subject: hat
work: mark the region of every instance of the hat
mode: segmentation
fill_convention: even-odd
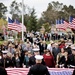
[[[72,47],[72,50],[75,50],[75,47]]]
[[[42,60],[43,58],[43,56],[41,55],[37,55],[34,57],[38,60]]]
[[[9,52],[6,50],[1,52],[4,54],[7,54]]]
[[[39,48],[34,48],[33,51],[35,52],[39,51]]]

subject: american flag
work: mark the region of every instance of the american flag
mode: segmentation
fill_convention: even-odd
[[[72,75],[74,69],[64,68],[48,68],[48,70],[50,74],[51,75]],[[27,75],[29,71],[29,68],[6,68],[7,74],[10,75]]]
[[[68,28],[69,24],[68,22],[64,21],[64,22],[61,26],[61,28],[66,30]]]
[[[60,29],[61,21],[62,20],[56,20],[56,28]]]
[[[74,29],[75,29],[75,18],[74,18],[71,16],[70,15],[69,22],[69,28]]]
[[[9,17],[8,19],[8,29],[14,30],[20,32],[22,32],[22,22],[21,24],[18,20],[14,20],[16,21],[10,19]],[[23,26],[24,30],[24,32],[26,32],[26,28],[24,24]]]
[[[63,20],[65,19],[60,19],[62,20],[56,20],[56,28],[66,30],[68,27],[69,23],[65,21]]]

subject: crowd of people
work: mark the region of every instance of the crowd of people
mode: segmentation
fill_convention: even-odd
[[[15,39],[14,42],[10,40],[11,41],[4,41],[3,44],[0,45],[0,66],[4,67],[5,68],[12,67],[21,68],[23,67],[28,68],[32,66],[36,63],[35,60],[35,56],[37,55],[41,55],[43,56],[42,63],[44,65],[45,65],[50,68],[56,68],[56,67],[60,68],[64,67],[65,68],[74,68],[75,66],[75,45],[74,45],[72,40],[70,39],[66,39],[66,40],[63,38],[60,39],[56,41],[52,40],[49,39],[49,43],[45,42],[48,41],[49,36],[48,38],[47,35],[48,34],[42,35],[40,35],[36,34],[36,35],[32,33],[28,33],[27,32],[26,37],[24,41]]]

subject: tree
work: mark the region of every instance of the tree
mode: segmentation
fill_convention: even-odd
[[[2,34],[3,31],[4,26],[7,30],[7,21],[5,19],[1,18],[0,21],[0,31]]]
[[[54,24],[56,19],[57,19],[59,15],[58,12],[62,10],[63,4],[58,2],[59,1],[55,2],[54,1],[50,3],[49,3],[46,11],[43,12],[42,17],[46,24],[47,21],[49,24]]]
[[[56,2],[52,1],[52,9],[55,11],[61,11],[63,7],[63,3],[59,3],[58,1]]]
[[[75,16],[75,8],[71,5],[67,6],[65,4],[62,10],[67,14],[65,15],[72,16],[70,15]]]
[[[7,11],[7,7],[2,3],[0,3],[0,18],[5,18],[5,14]]]
[[[44,21],[41,17],[40,19],[38,19],[37,24],[37,28],[39,31],[41,27],[44,23]]]
[[[31,12],[31,8],[27,7],[29,6],[24,6],[24,21],[24,25],[28,27],[26,28],[29,29],[28,24],[30,17]],[[22,22],[22,15],[20,15],[20,22]],[[25,9],[27,9],[27,11],[26,13]],[[21,3],[20,4],[21,6]]]
[[[43,25],[45,29],[45,32],[50,32],[51,28],[49,24],[50,23],[47,23],[43,24]]]
[[[52,1],[53,2],[49,3],[47,8],[45,12],[44,10],[42,13],[42,17],[41,17],[44,23],[48,23],[47,22],[51,25],[51,24],[55,24],[56,19],[59,19],[64,18],[64,20],[69,21],[69,16],[74,16],[75,18],[75,8],[71,5],[68,6],[64,5],[62,4],[64,3],[59,3],[57,0],[56,2]],[[41,20],[41,19],[40,18],[40,20]]]
[[[10,8],[10,14],[12,15],[12,19],[19,18],[19,16],[21,12],[19,8],[19,3],[15,2],[17,1],[15,0],[11,3]]]
[[[36,15],[35,10],[33,7],[32,10],[30,14],[27,26],[28,30],[30,31],[34,30],[32,31],[37,31],[38,30],[37,27],[38,27],[37,24],[37,15],[36,17],[35,13]]]

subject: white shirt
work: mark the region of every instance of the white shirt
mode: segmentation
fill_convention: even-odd
[[[52,48],[51,44],[48,44],[47,49],[49,49],[52,53]]]

